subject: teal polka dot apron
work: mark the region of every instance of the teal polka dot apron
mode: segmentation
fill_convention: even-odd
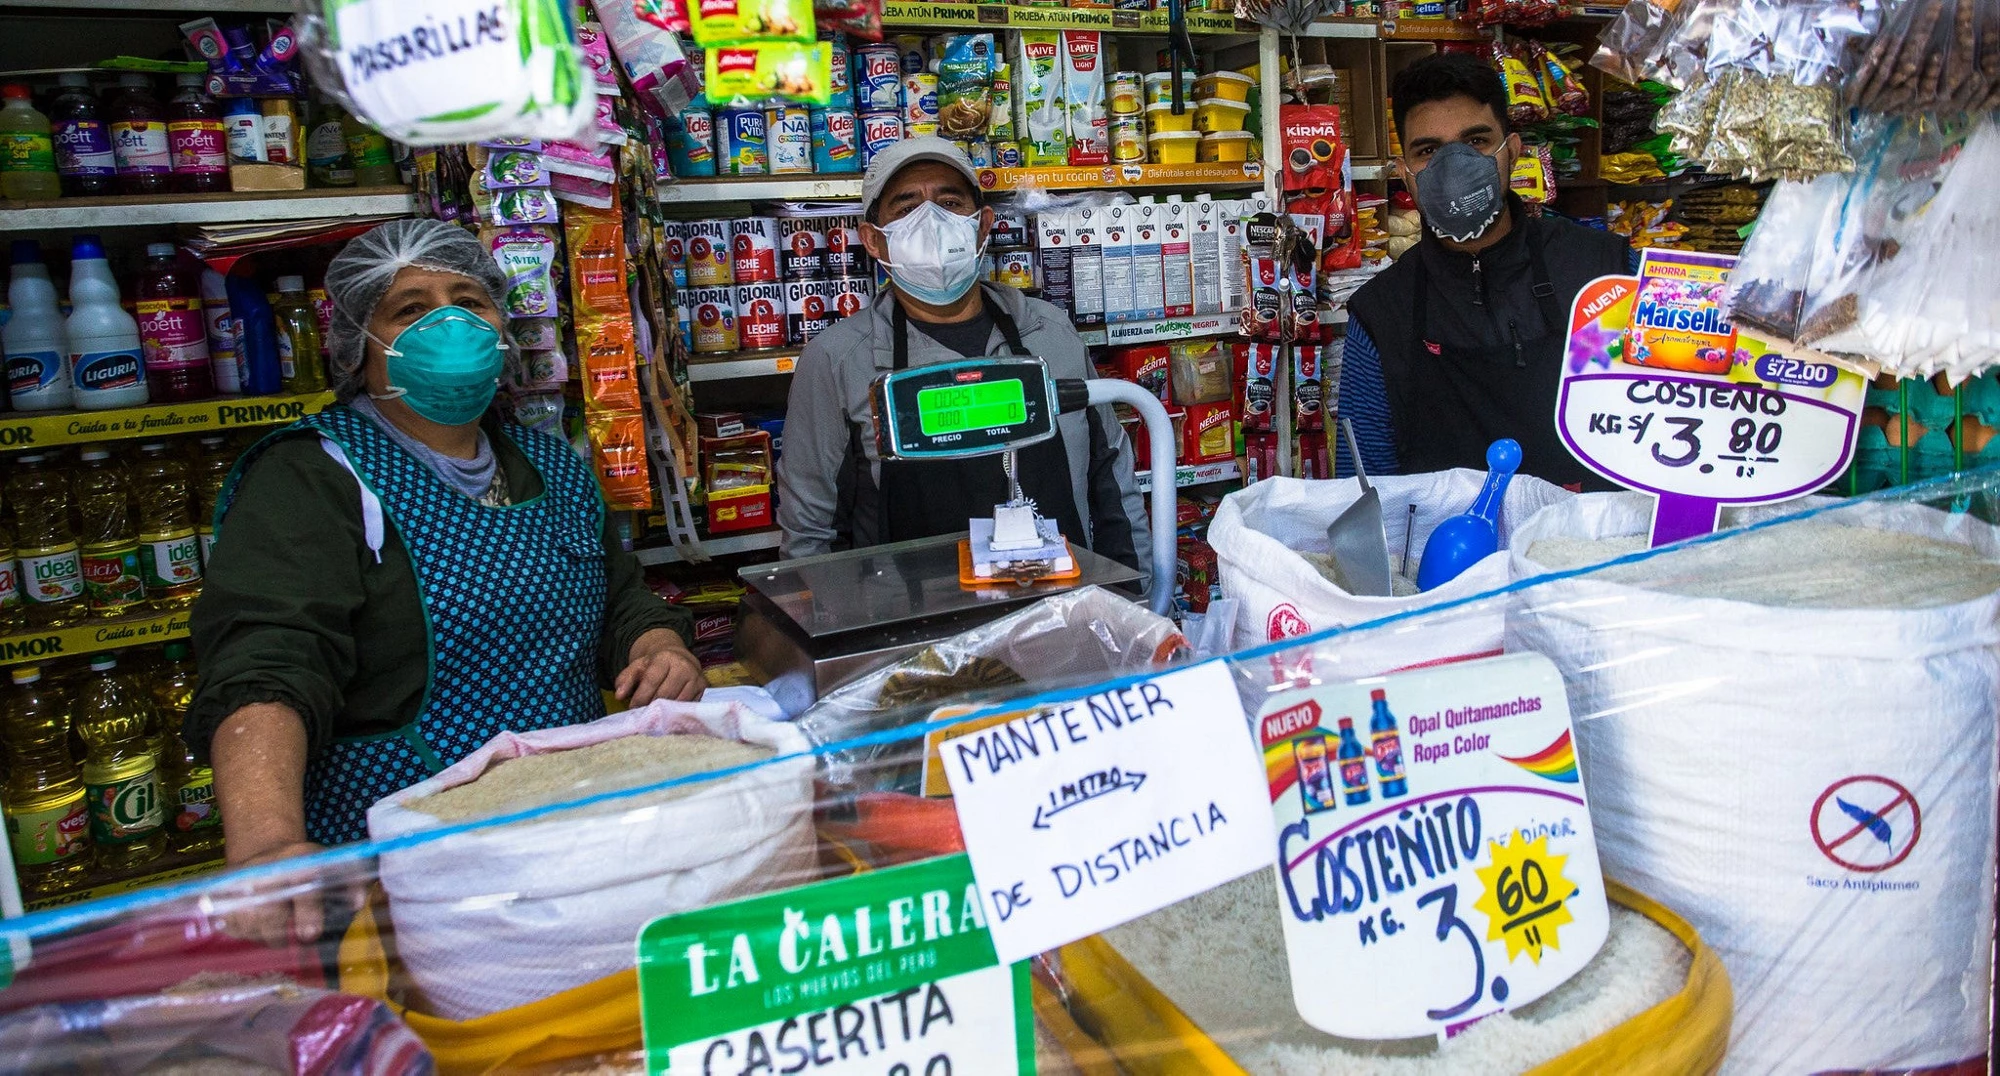
[[[332,846],[366,838],[365,812],[375,802],[460,760],[502,731],[529,731],[586,722],[604,716],[604,704],[596,682],[596,658],[608,585],[602,540],[603,506],[597,480],[567,444],[510,423],[504,429],[543,478],[543,495],[525,503],[491,508],[457,492],[359,412],[335,406],[295,424],[273,437],[314,433],[333,444],[402,539],[415,571],[430,641],[430,678],[415,721],[391,733],[335,740],[308,764],[305,776],[305,824],[311,840]],[[236,482],[233,475],[217,516],[224,516]],[[238,476],[270,438],[238,463]]]

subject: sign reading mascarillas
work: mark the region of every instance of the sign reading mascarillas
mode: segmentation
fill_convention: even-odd
[[[966,857],[958,855],[857,875],[655,919],[639,935],[637,968],[647,1072],[683,1076],[789,1073],[922,1076],[1035,1072],[1028,963],[998,964]]]
[[[1444,1036],[1480,1018],[1536,1000],[1580,970],[1600,948],[1609,930],[1608,910],[1561,677],[1552,662],[1525,653],[1289,691],[1271,697],[1257,721],[1277,834],[1278,881],[1295,1004],[1305,1022],[1331,1034],[1363,1040]]]

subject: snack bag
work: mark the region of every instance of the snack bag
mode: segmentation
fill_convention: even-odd
[[[812,43],[817,35],[812,0],[699,0],[691,11],[695,41],[704,47],[755,42],[791,42]]]
[[[636,352],[633,325],[629,318],[617,317],[587,323],[579,321],[576,331],[578,349],[582,367],[582,383],[586,402],[593,411],[627,410],[637,411],[641,406],[636,370]]]
[[[777,97],[825,108],[831,98],[831,48],[828,43],[763,42],[714,46],[705,49],[706,81],[704,95],[716,106],[743,107],[757,101]]]
[[[938,67],[938,114],[939,134],[948,139],[969,139],[987,135],[996,112],[994,77],[994,38],[990,33],[948,35],[944,40]]]
[[[506,311],[510,318],[554,317],[557,311],[557,291],[554,280],[554,271],[558,256],[555,236],[550,229],[533,227],[511,227],[495,232],[489,240],[489,247],[496,263],[507,282]]]
[[[1013,67],[1017,134],[1021,137],[1022,164],[1029,166],[1063,165],[1069,163],[1069,134],[1068,117],[1064,104],[1062,77],[1063,55],[1062,32],[1024,30],[1015,35],[1015,53]]]
[[[1497,43],[1493,46],[1495,63],[1499,68],[1508,99],[1508,120],[1516,127],[1537,123],[1548,118],[1549,104],[1544,98],[1537,78],[1526,62],[1503,45]]]
[[[1094,31],[1061,30],[1063,50],[1062,92],[1069,137],[1068,163],[1075,165],[1105,164],[1109,162],[1109,135],[1104,64],[1104,34]]]
[[[651,509],[654,504],[647,463],[643,414],[637,411],[624,412],[595,412],[588,416],[587,425],[594,466],[607,501],[615,510]]]

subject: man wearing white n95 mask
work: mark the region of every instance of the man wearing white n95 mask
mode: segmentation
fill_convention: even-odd
[[[877,293],[871,307],[838,322],[806,345],[794,371],[778,473],[783,556],[796,557],[959,532],[1009,498],[1000,456],[917,463],[880,459],[868,401],[871,382],[887,371],[994,354],[1040,357],[1056,379],[1093,377],[1085,346],[1062,310],[1016,289],[981,281],[981,259],[994,217],[982,204],[970,158],[945,139],[924,135],[898,143],[873,157],[863,181],[861,236],[868,253],[888,269],[891,285]],[[1110,407],[1097,406],[1059,418],[1059,436],[1019,452],[1021,488],[1071,541],[1149,574],[1150,545],[1143,503],[1136,487],[1131,447]]]

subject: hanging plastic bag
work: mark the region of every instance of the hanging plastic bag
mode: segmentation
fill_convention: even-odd
[[[1823,175],[1808,182],[1784,181],[1778,184],[1763,208],[1757,226],[1730,275],[1727,312],[1731,321],[1771,332],[1788,339],[1797,339],[1809,274],[1829,216],[1837,222],[1838,210],[1850,179],[1842,175]]]
[[[560,139],[582,132],[594,117],[596,94],[566,0],[508,0],[500,5],[457,0],[307,0],[298,19],[300,44],[317,84],[390,138],[412,145],[442,145],[509,136]]]

